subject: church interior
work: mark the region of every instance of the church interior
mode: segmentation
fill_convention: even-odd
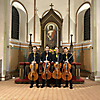
[[[0,100],[34,100],[45,100],[43,99],[50,100],[82,100],[99,100],[100,88],[100,52],[99,54],[100,48],[100,31],[99,27],[100,23],[100,0],[0,0]],[[73,75],[72,81],[73,83],[73,88],[71,91],[70,89],[61,87],[62,88],[50,88],[46,87],[42,89],[43,88],[39,88],[33,87],[31,90],[28,83],[30,82],[27,77],[27,75],[29,72],[28,68],[30,64],[28,63],[28,59],[29,55],[32,51],[32,46],[37,46],[37,52],[41,55],[45,48],[45,47],[48,44],[50,48],[50,52],[53,53],[55,46],[59,47],[59,52],[64,54],[64,47],[68,47],[69,51],[73,56],[73,62],[71,66],[73,67],[72,73]],[[41,69],[42,65],[40,63],[39,68],[39,74],[42,74]],[[41,77],[38,78],[41,84]],[[60,85],[63,86],[63,84]],[[52,35],[51,33],[52,30]]]

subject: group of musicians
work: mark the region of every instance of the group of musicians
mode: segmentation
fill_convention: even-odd
[[[42,62],[45,63],[43,62],[47,63],[51,63],[52,62],[57,65],[61,63],[62,65],[65,63],[69,63],[70,65],[73,61],[73,57],[72,54],[68,53],[68,48],[66,47],[64,47],[64,54],[63,55],[59,52],[59,48],[57,47],[55,47],[55,53],[53,54],[52,55],[49,51],[49,46],[47,45],[45,47],[45,51],[42,53],[41,58],[39,53],[38,55],[37,51],[37,47],[35,46],[33,46],[33,52],[29,55],[28,60],[29,63],[30,61],[30,64],[35,64],[35,63],[39,64],[40,62],[40,58]],[[57,84],[60,89],[61,85],[61,79],[62,78],[58,79],[58,85],[56,80],[55,78],[55,83],[54,87],[57,87]],[[46,80],[42,79],[42,84],[41,88],[45,87],[45,81]],[[36,81],[36,85],[38,89],[39,88],[39,84],[38,86],[39,82],[39,77]],[[72,82],[72,78],[70,81],[69,79],[70,85],[70,89],[73,89]],[[47,86],[50,87],[51,87],[50,83],[50,79],[48,80],[47,81]],[[31,82],[30,88],[32,88],[34,83],[34,82],[32,79]],[[68,87],[68,80],[66,80],[66,84],[65,84],[64,88]],[[61,66],[60,70],[62,73],[62,70],[63,66]],[[39,75],[39,68],[38,66],[37,72]],[[70,72],[72,73],[72,68],[70,68]],[[43,73],[44,69],[42,66],[42,71]],[[53,68],[53,72],[55,70],[54,66]],[[70,60],[69,58],[70,56]]]

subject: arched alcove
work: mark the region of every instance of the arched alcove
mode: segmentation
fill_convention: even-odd
[[[81,5],[80,5],[76,12],[75,19],[75,39],[76,43],[80,43],[78,41],[78,24],[79,26],[78,22],[79,18],[78,20],[78,15],[79,17],[82,12],[83,12],[83,13],[80,20],[83,21],[81,25],[82,28],[83,27],[85,26],[82,26],[83,23],[84,25],[84,18],[83,18],[85,13],[88,8],[91,8],[91,6],[90,2],[85,2]],[[82,36],[82,42],[84,39],[84,34],[80,36]],[[91,23],[91,19],[90,17],[90,21]],[[83,28],[82,33],[84,30]],[[90,12],[91,14],[91,11]],[[90,38],[91,40],[91,37]]]
[[[28,14],[27,10],[23,4],[19,1],[12,1],[11,6],[11,19],[12,19],[12,7],[15,7],[17,10],[19,14],[19,41],[23,42],[27,42],[28,38]],[[12,20],[11,20],[11,24],[12,24]],[[11,35],[10,33],[10,37],[11,39]],[[12,30],[12,27],[11,28]],[[15,39],[15,41],[16,41],[16,40]]]
[[[85,35],[85,39],[86,38],[89,38],[87,37],[86,36],[86,35],[83,34],[86,34],[83,32],[86,32],[84,28],[87,28],[85,26],[87,22],[83,20],[85,19],[84,18],[86,11],[90,8],[90,4],[88,3],[83,3],[85,4],[81,5],[77,12],[77,18],[76,22],[77,20],[76,34],[76,42],[79,43],[86,41],[84,39],[84,38]],[[92,39],[90,38],[91,39],[87,39],[88,40]],[[89,24],[91,23],[87,23]],[[90,16],[90,15],[89,14],[89,16]],[[89,25],[89,26],[90,26],[91,25]]]

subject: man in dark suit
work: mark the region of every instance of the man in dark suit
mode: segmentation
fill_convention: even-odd
[[[63,63],[67,63],[66,62],[71,64],[73,62],[73,58],[72,54],[69,54],[68,52],[68,48],[66,47],[64,47],[64,52],[63,59]],[[70,81],[70,89],[74,88],[72,86],[72,78]],[[67,87],[68,87],[68,81],[66,79],[66,86],[65,84],[64,88]],[[71,66],[70,72],[72,73],[72,68]],[[70,59],[69,60],[69,58],[70,58]]]
[[[33,46],[33,53],[30,54],[28,58],[28,62],[30,62],[30,64],[36,63],[39,64],[40,60],[40,55],[35,51],[37,51],[37,47],[35,46]],[[39,82],[39,78],[38,80],[37,78],[36,83],[37,88],[39,88],[38,84]],[[34,87],[33,86],[34,82],[32,79],[30,88]],[[39,73],[39,68],[38,66],[37,73]]]
[[[63,63],[63,57],[61,53],[59,53],[59,48],[57,47],[55,47],[55,53],[53,55],[53,61],[57,66],[59,63]],[[61,79],[59,79],[59,84],[58,86],[60,89],[61,85]],[[57,87],[57,80],[56,78],[54,87]],[[62,72],[62,68],[60,68],[61,73]],[[53,70],[54,72],[54,68],[53,66]]]
[[[43,63],[45,62],[49,63],[47,62],[51,63],[52,59],[52,55],[49,51],[49,47],[50,46],[46,45],[45,50],[42,54],[41,56],[41,60]],[[41,87],[42,89],[45,85],[45,81],[46,80],[42,79],[42,85]],[[47,80],[47,85],[49,88],[50,86],[51,88],[50,83],[49,81],[51,80]],[[44,69],[43,68],[42,66],[42,73]],[[46,58],[47,58],[47,59],[46,60]]]

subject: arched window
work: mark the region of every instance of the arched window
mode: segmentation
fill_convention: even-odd
[[[90,40],[90,8],[85,12],[84,19],[84,41],[89,40]]]
[[[12,23],[11,36],[12,39],[16,39],[19,40],[19,14],[17,10],[13,5],[12,8]]]

